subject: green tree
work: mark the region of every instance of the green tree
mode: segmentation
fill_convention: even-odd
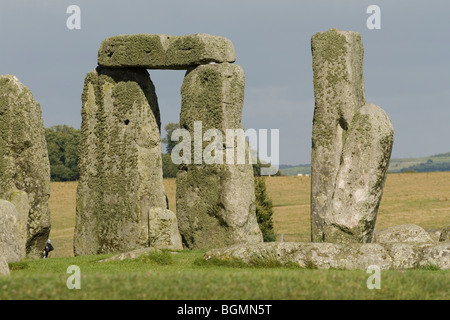
[[[162,164],[163,174],[163,178],[175,178],[178,171],[178,165],[177,165],[172,162],[171,155],[168,153],[164,154],[162,154]]]
[[[177,143],[177,141],[172,141],[171,138],[173,131],[180,128],[180,127],[179,123],[168,123],[164,128],[166,132],[166,135],[161,141],[166,144],[166,152],[167,154],[171,154],[172,150],[175,146]]]
[[[163,178],[175,178],[178,170],[178,166],[172,162],[171,155],[172,150],[178,142],[176,141],[171,141],[172,132],[180,127],[178,123],[168,123],[164,128],[166,132],[166,136],[160,140],[166,144],[166,153],[163,153],[162,156]]]
[[[265,181],[265,177],[255,176],[254,179],[255,184],[256,210],[256,215],[258,224],[263,235],[264,242],[271,242],[275,241],[275,234],[273,225],[273,221],[272,217],[274,212],[273,207],[272,201],[269,196],[267,192]]]
[[[45,129],[45,138],[46,138],[50,164],[51,181],[71,181],[79,179],[78,162],[78,147],[80,139],[80,130],[66,125],[58,125]]]
[[[267,192],[265,181],[265,177],[261,176],[261,168],[267,167],[270,165],[262,163],[258,156],[256,156],[256,162],[253,166],[255,195],[256,215],[258,224],[263,235],[264,242],[273,242],[276,238],[273,225],[273,206],[272,201],[270,197]]]

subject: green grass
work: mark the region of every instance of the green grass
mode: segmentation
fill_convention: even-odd
[[[276,266],[260,266],[246,267],[241,264],[232,265],[202,262],[203,251],[183,251],[172,253],[163,251],[160,256],[152,254],[142,259],[100,263],[98,260],[111,256],[107,255],[57,258],[22,262],[11,264],[11,275],[7,277],[0,277],[0,299],[183,299],[238,299],[273,299],[277,300],[286,299],[448,299],[449,280],[450,272],[437,270],[431,268],[403,271],[381,271],[381,290],[368,290],[366,283],[369,275],[363,270],[356,271],[303,269],[293,267],[283,268]],[[81,273],[81,289],[68,290],[66,283],[71,274],[66,273],[70,264],[79,266]]]

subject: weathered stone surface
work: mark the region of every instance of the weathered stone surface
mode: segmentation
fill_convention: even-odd
[[[357,242],[364,243],[371,242],[378,210],[382,196],[393,143],[393,128],[391,122],[382,109],[369,103],[357,110],[349,126],[341,157],[341,163],[337,173],[334,192],[331,198],[331,205],[326,213],[324,229],[325,241],[332,242]]]
[[[312,139],[311,209],[311,233],[313,242],[371,242],[378,209],[381,198],[393,143],[393,129],[390,120],[380,108],[365,102],[363,75],[363,47],[359,33],[331,29],[325,32],[316,33],[311,39],[313,62],[315,104]]]
[[[111,69],[100,67],[87,74],[82,97],[82,128],[79,159],[80,178],[77,191],[77,211],[74,241],[74,254],[80,255],[115,252],[124,252],[143,247],[149,246],[149,208],[154,207],[167,208],[162,178],[162,170],[159,111],[154,87],[146,70],[137,68]]]
[[[450,269],[450,242],[441,242],[434,246],[426,247],[423,251],[423,257],[419,264],[419,266],[425,267],[431,265],[436,266],[443,270],[447,270]]]
[[[217,162],[206,164],[202,157],[210,143],[217,143],[221,146],[225,144],[226,129],[242,129],[241,118],[243,104],[245,79],[243,69],[237,65],[224,63],[199,66],[187,73],[182,86],[182,107],[180,117],[180,126],[190,131],[192,147],[191,163],[182,165],[177,175],[177,213],[180,232],[185,245],[190,248],[214,248],[241,242],[256,243],[262,242],[262,235],[256,220],[253,171],[246,155],[245,164],[239,164],[237,154],[228,165],[225,151],[217,158]],[[204,134],[208,129],[215,129],[223,136],[223,141],[206,142],[200,143]],[[201,122],[200,135],[195,139],[195,122]],[[235,146],[239,143],[235,140]]]
[[[8,200],[14,205],[18,213],[17,218],[17,239],[22,258],[26,257],[27,230],[27,224],[28,216],[30,209],[30,204],[29,199],[27,193],[21,190],[14,190],[10,195]]]
[[[404,243],[434,243],[434,242],[428,233],[421,227],[413,224],[407,225],[400,225],[391,227],[384,230],[378,231],[377,236],[377,242],[382,244],[399,242]]]
[[[22,207],[17,209],[20,213],[19,222],[22,229],[24,216],[26,212],[26,252],[29,258],[38,258],[42,255],[50,230],[51,225],[48,201],[50,190],[50,168],[44,131],[44,127],[39,103],[35,101],[30,90],[25,86],[13,75],[2,75],[0,81],[0,198],[10,200]],[[19,241],[23,242],[23,234],[20,234]],[[15,194],[18,190],[25,193],[19,195]],[[27,197],[28,205],[24,203]]]
[[[430,235],[431,239],[435,242],[439,242],[442,230],[438,229],[426,229],[427,233]]]
[[[181,36],[177,36],[154,34],[135,34],[133,35],[121,35],[108,38],[103,41],[98,52],[98,62],[100,66],[115,67],[139,67],[149,69],[184,69],[201,64],[228,62],[233,62],[236,60],[234,47],[230,40],[223,37],[204,34],[196,34]]]
[[[13,262],[20,261],[23,257],[23,253],[19,245],[18,236],[18,231],[17,227],[18,223],[18,215],[17,211],[15,207],[11,202],[4,200],[0,200],[0,257],[5,259],[6,262]]]
[[[161,249],[183,250],[181,237],[178,228],[178,223],[176,215],[171,211],[167,209],[161,208],[151,208],[149,211],[149,246]]]
[[[204,255],[204,259],[218,258],[224,260],[238,259],[246,263],[251,264],[256,261],[260,262],[277,260],[283,264],[293,263],[303,267],[325,269],[333,268],[346,269],[366,269],[371,265],[376,265],[383,269],[389,269],[392,261],[392,259],[381,245],[375,244],[356,244],[314,243],[293,243],[286,242],[282,243],[264,243],[252,246],[244,245],[237,245],[225,248],[210,250]]]
[[[311,39],[311,43],[313,62],[313,74],[315,105],[312,136],[311,175],[312,182],[311,187],[311,215],[312,241],[318,242],[325,241],[323,228],[325,224],[325,218],[331,204],[344,143],[344,134],[348,129],[355,113],[365,102],[363,75],[363,57],[364,51],[360,34],[355,32],[348,32],[331,29],[331,30],[314,34]]]
[[[9,266],[5,259],[6,258],[4,258],[0,256],[0,276],[8,276],[10,273]]]
[[[159,252],[160,250],[156,248],[152,247],[148,248],[142,248],[118,254],[106,259],[99,260],[98,262],[110,262],[115,261],[132,260],[136,259],[144,255],[149,254],[153,252]]]
[[[403,243],[382,244],[354,243],[345,244],[329,243],[309,243],[277,242],[275,243],[264,243],[251,245],[245,244],[235,245],[224,248],[210,250],[203,256],[204,260],[217,259],[227,261],[237,260],[249,265],[279,262],[282,266],[295,264],[301,267],[325,269],[333,268],[344,269],[358,269],[365,270],[373,264],[383,270],[392,269],[414,269],[432,264],[443,269],[449,269],[450,261],[450,244],[429,245],[415,245]]]
[[[387,250],[389,254],[392,258],[391,269],[408,269],[415,268],[419,267],[419,263],[422,257],[423,246],[414,246],[409,244],[403,243],[390,243],[384,246]]]
[[[439,242],[450,242],[450,225],[449,225],[441,231],[439,239]]]

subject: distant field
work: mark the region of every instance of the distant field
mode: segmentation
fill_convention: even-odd
[[[450,223],[450,172],[437,172],[433,173],[414,173],[388,174],[384,193],[377,220],[377,228],[382,229],[395,225],[411,223],[419,225],[427,229],[441,229]],[[266,177],[267,190],[273,201],[274,207],[274,225],[278,241],[283,233],[284,241],[310,241],[310,177],[296,177],[283,176],[279,177]],[[73,250],[72,246],[75,218],[75,210],[76,182],[52,182],[51,187],[50,206],[52,214],[52,228],[50,238],[56,247],[56,257],[73,256]],[[176,213],[175,200],[175,179],[165,179],[164,183],[169,202],[170,209]]]
[[[405,169],[411,169],[419,172],[430,171],[428,172],[437,171],[450,171],[450,153],[441,154],[427,157],[415,158],[405,158],[391,159],[390,164],[388,170],[391,173],[399,173]],[[286,168],[280,169],[283,175],[292,176],[296,176],[299,174],[311,174],[311,169],[310,165],[302,165],[300,166],[294,166]]]

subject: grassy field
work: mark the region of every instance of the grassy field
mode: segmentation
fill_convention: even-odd
[[[206,300],[210,299],[231,300],[249,300],[320,299],[448,299],[448,281],[450,273],[446,271],[413,270],[407,271],[383,271],[381,275],[381,286],[379,290],[368,290],[367,285],[368,274],[363,270],[352,271],[336,270],[323,270],[292,268],[234,267],[204,263],[201,259],[203,251],[182,251],[177,253],[165,252],[165,256],[149,256],[136,261],[97,262],[108,255],[57,258],[35,261],[28,261],[11,264],[12,271],[10,277],[0,277],[0,300],[14,299],[153,299]],[[66,271],[70,265],[77,265],[80,269],[80,290],[68,290],[67,283],[72,273]]]
[[[380,290],[368,290],[366,284],[368,274],[364,271],[316,270],[293,268],[234,267],[204,263],[201,258],[205,251],[183,251],[175,253],[164,252],[163,257],[150,257],[144,260],[101,263],[96,261],[106,256],[73,257],[72,241],[74,229],[76,182],[52,183],[50,203],[52,214],[52,229],[50,237],[56,249],[47,260],[25,261],[11,265],[11,276],[0,278],[0,299],[448,299],[450,271],[417,270],[401,271],[383,271],[382,276],[382,286]],[[383,229],[393,225],[415,223],[427,229],[441,229],[450,223],[450,172],[439,173],[389,174],[378,216],[377,228]],[[274,226],[279,239],[282,233],[286,241],[310,241],[310,214],[309,209],[310,187],[310,177],[266,177],[267,188],[274,205]],[[69,265],[78,265],[81,270],[82,290],[68,290],[65,282],[69,276],[66,272]],[[175,211],[175,179],[164,180],[171,210]]]

